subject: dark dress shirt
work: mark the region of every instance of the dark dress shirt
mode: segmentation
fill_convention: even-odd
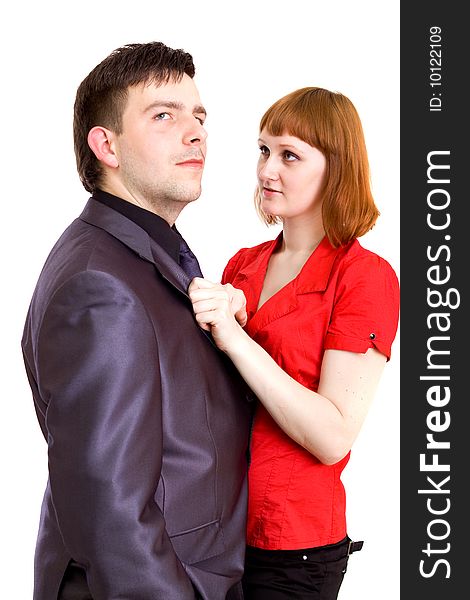
[[[191,278],[195,276],[203,277],[202,276],[198,261],[175,226],[170,226],[163,218],[156,214],[107,192],[100,190],[93,192],[93,198],[122,214],[146,231],[152,239],[160,245],[187,273]]]

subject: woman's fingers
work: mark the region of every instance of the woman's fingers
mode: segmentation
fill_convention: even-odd
[[[234,287],[230,284],[225,284],[224,286],[229,296],[232,312],[239,324],[243,327],[246,325],[247,319],[246,302],[246,298],[243,291],[239,289]]]
[[[227,300],[223,298],[215,297],[210,297],[208,298],[204,298],[193,301],[193,309],[196,314],[206,313],[210,313],[216,311],[222,312],[223,311],[229,312],[229,304]]]
[[[246,300],[242,291],[235,288],[229,284],[217,284],[201,278],[194,278],[187,290],[192,303],[196,321],[203,330],[211,331],[215,342],[220,349],[226,351],[235,343],[241,330],[239,324],[243,327],[246,323]]]

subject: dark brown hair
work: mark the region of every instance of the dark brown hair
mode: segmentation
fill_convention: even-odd
[[[103,126],[118,134],[122,133],[122,116],[126,105],[128,88],[143,83],[165,84],[170,80],[178,81],[186,74],[193,79],[195,72],[192,56],[181,49],[173,49],[160,42],[129,44],[116,49],[90,72],[78,87],[74,107],[73,134],[77,168],[82,183],[86,190],[93,193],[99,186],[102,175],[100,163],[90,148],[87,140],[89,131],[96,126]]]
[[[321,151],[327,160],[325,182],[322,192],[322,206],[323,226],[332,245],[337,247],[363,235],[371,229],[379,216],[379,212],[374,202],[370,186],[369,164],[361,121],[352,102],[345,95],[316,87],[306,87],[297,90],[279,99],[266,112],[260,120],[260,131],[265,130],[273,136],[292,135]],[[281,221],[278,217],[263,213],[260,204],[261,198],[258,188],[255,194],[255,204],[258,212],[264,222],[269,225]]]

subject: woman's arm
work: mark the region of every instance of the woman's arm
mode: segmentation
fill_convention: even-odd
[[[285,433],[319,459],[323,464],[334,464],[343,458],[349,451],[361,428],[373,398],[387,358],[375,349],[370,349],[364,354],[335,350],[326,350],[324,355],[318,392],[313,392],[296,381],[280,368],[265,350],[250,338],[236,321],[232,314],[229,292],[221,285],[197,278],[190,285],[189,292],[196,318],[201,327],[209,326],[217,346],[227,354],[249,386]]]

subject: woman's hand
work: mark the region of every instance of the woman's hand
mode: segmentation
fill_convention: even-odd
[[[221,350],[226,351],[232,346],[243,332],[241,328],[245,325],[247,320],[246,305],[246,300],[243,292],[229,284],[214,283],[202,278],[194,278],[188,289],[188,293],[193,305],[193,308],[197,322],[204,329],[211,332],[215,342]]]

